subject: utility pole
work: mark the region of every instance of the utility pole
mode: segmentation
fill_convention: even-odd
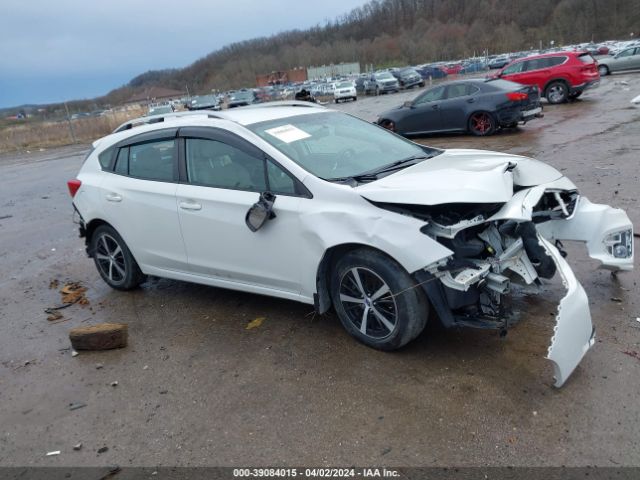
[[[77,142],[75,135],[68,108],[66,101],[65,100],[64,104],[66,112],[66,116],[73,144],[76,144]]]

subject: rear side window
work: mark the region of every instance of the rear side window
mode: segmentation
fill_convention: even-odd
[[[174,172],[175,140],[164,140],[129,146],[128,165],[129,175],[135,177],[145,179],[165,181],[174,181]]]
[[[453,85],[449,85],[447,89],[447,98],[450,99],[468,95],[468,84],[455,84]]]
[[[528,71],[538,70],[540,69],[547,68],[552,65],[550,65],[550,58],[540,58],[536,59],[529,60],[525,62],[526,66],[525,70]]]
[[[116,160],[115,169],[115,173],[123,175],[129,175],[129,148],[125,147],[120,149]]]

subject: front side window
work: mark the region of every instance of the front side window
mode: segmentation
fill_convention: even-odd
[[[418,105],[429,102],[442,100],[444,98],[445,88],[444,86],[440,86],[427,91],[420,96],[414,101],[414,105]]]
[[[630,48],[621,52],[617,55],[617,58],[621,58],[623,57],[632,56],[634,53],[634,48]]]
[[[334,179],[356,175],[383,167],[395,162],[413,157],[423,157],[436,154],[438,150],[420,146],[367,122],[339,112],[323,112],[295,116],[261,122],[246,126],[251,130],[283,153],[306,170],[323,179]]]
[[[523,70],[524,62],[519,62],[512,64],[507,67],[503,70],[502,75],[508,75],[512,74],[519,73]]]
[[[129,146],[128,165],[128,175],[144,179],[167,181],[174,181],[174,176],[175,140],[163,140]],[[126,149],[121,149],[121,152]]]
[[[187,178],[190,183],[211,187],[224,188],[262,192],[267,190],[264,169],[264,160],[254,157],[235,147],[219,141],[206,139],[196,139],[188,138],[186,142],[186,152]]]

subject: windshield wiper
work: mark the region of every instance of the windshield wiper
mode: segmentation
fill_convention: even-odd
[[[376,169],[364,172],[363,173],[345,177],[333,178],[325,179],[332,182],[349,181],[364,182],[377,180],[381,174],[392,172],[416,164],[420,161],[432,158],[436,154],[426,154],[424,155],[414,155],[383,166]]]

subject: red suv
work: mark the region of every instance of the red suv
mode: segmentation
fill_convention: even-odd
[[[537,85],[540,91],[550,104],[562,103],[570,99],[574,99],[580,96],[584,90],[598,85],[600,80],[596,61],[588,52],[555,52],[518,59],[507,65],[493,76],[526,85]]]

